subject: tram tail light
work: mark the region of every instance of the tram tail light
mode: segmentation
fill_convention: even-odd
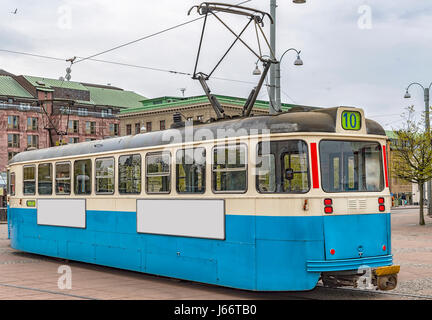
[[[324,208],[324,212],[327,214],[329,214],[333,213],[333,209],[332,206],[327,206]]]
[[[332,200],[333,199],[326,198],[325,200],[324,198],[324,202],[325,208],[324,206],[324,211],[326,214],[330,214],[333,213]]]
[[[379,197],[378,200],[379,207],[379,211],[381,212],[385,211],[385,201],[384,197]]]

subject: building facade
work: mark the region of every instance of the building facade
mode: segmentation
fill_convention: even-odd
[[[120,135],[119,120],[117,116],[121,110],[141,106],[141,102],[145,97],[134,92],[111,86],[66,81],[23,75],[16,75],[0,70],[0,131],[0,144],[2,148],[0,154],[0,172],[4,172],[8,162],[16,153],[35,148],[45,148],[63,144],[76,143],[93,140],[103,139]]]
[[[386,134],[389,139],[387,148],[388,152],[388,160],[389,186],[393,201],[393,206],[399,206],[404,204],[406,199],[407,204],[411,204],[418,203],[418,186],[410,182],[401,179],[395,176],[393,172],[392,164],[394,160],[392,151],[397,144],[398,143],[396,134],[392,131],[386,131]],[[417,188],[417,192],[415,191]]]
[[[213,109],[207,97],[206,95],[200,96],[182,98],[176,97],[163,97],[141,101],[142,105],[140,107],[121,110],[118,115],[120,120],[120,130],[122,135],[129,135],[144,132],[156,131],[169,129],[174,122],[173,117],[173,113],[180,113],[183,121],[198,121],[205,122],[212,118],[216,118],[216,114]],[[224,109],[226,114],[230,116],[241,115],[246,99],[228,96],[215,95]],[[253,114],[260,115],[268,114],[269,110],[269,103],[266,101],[257,100],[253,108]],[[311,107],[283,104],[282,107],[284,111],[294,107],[311,108]]]

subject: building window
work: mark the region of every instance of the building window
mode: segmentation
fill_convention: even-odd
[[[38,118],[32,117],[28,117],[27,120],[27,130],[31,130],[35,131],[38,130]]]
[[[139,134],[141,130],[140,129],[140,123],[135,123],[135,134]]]
[[[23,191],[24,195],[34,195],[35,193],[35,186],[36,181],[35,170],[35,165],[31,165],[33,166],[24,166],[23,169]]]
[[[15,155],[19,153],[20,152],[8,152],[8,161],[12,159]]]
[[[88,112],[87,108],[84,108],[80,107],[79,109],[78,107],[78,116],[88,116]]]
[[[39,147],[39,136],[37,135],[28,135],[27,138],[27,147],[30,148],[30,147],[37,148]]]
[[[117,124],[112,123],[109,125],[110,135],[113,136],[118,136],[119,134],[119,125]]]
[[[96,192],[98,194],[114,194],[114,158],[103,158],[101,159],[95,159],[95,170]]]
[[[67,163],[63,162],[64,163],[56,163],[55,168],[56,166],[56,194],[60,194],[64,195],[66,194],[70,194],[71,187],[70,168],[70,164],[68,161]]]
[[[77,195],[87,194],[91,194],[91,160],[78,160],[74,162],[74,193]]]
[[[152,122],[146,122],[146,132],[151,132],[152,130]]]
[[[51,163],[47,163],[45,164],[40,164],[38,167],[38,191],[39,195],[51,195],[52,193],[52,165]]]
[[[205,180],[206,172],[205,174],[206,164],[206,156],[204,148],[198,148],[194,149],[186,149],[178,150],[176,156],[176,188],[178,193],[205,193]]]
[[[70,137],[69,140],[69,144],[72,144],[79,143],[79,137]]]
[[[193,121],[193,117],[187,117],[187,122],[189,122]]]
[[[77,120],[69,120],[68,127],[68,132],[71,133],[79,133],[79,121]]]
[[[110,108],[108,109],[102,109],[101,112],[101,116],[104,117],[108,117],[112,116],[112,109]]]
[[[161,120],[160,123],[160,130],[165,130],[166,128],[165,120]]]
[[[18,134],[8,134],[8,147],[20,148],[20,135]]]
[[[203,116],[202,115],[198,115],[197,118],[198,121],[203,121]]]
[[[120,194],[137,194],[141,193],[141,156],[138,154],[134,155],[120,156],[118,161],[119,179],[119,186],[118,186]]]
[[[147,193],[170,193],[170,169],[171,157],[170,153],[166,152],[165,153],[151,154],[146,156],[146,187]]]
[[[88,121],[86,123],[86,134],[96,134],[96,122],[92,122]]]
[[[8,129],[19,129],[19,116],[8,116]]]
[[[131,135],[132,133],[131,124],[127,124],[126,127],[126,135]]]
[[[247,188],[247,167],[246,163],[247,155],[246,146],[242,145],[232,145],[213,148],[213,172],[212,176],[213,180],[213,190],[216,192],[245,192]]]

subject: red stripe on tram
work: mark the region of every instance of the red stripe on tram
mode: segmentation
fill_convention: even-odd
[[[385,176],[385,182],[387,188],[388,186],[388,174],[387,169],[388,171],[387,165],[386,150],[386,146],[383,145],[382,148],[383,146],[383,158],[384,162]]]
[[[319,188],[319,182],[318,165],[317,146],[317,144],[315,143],[311,143],[311,150],[312,170],[312,175],[313,187],[314,189]]]

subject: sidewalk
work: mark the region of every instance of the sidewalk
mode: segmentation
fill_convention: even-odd
[[[421,207],[418,205],[405,205],[407,206],[403,206],[391,207],[391,210],[408,209],[418,209]],[[427,206],[424,206],[424,210],[426,211],[427,210]]]

